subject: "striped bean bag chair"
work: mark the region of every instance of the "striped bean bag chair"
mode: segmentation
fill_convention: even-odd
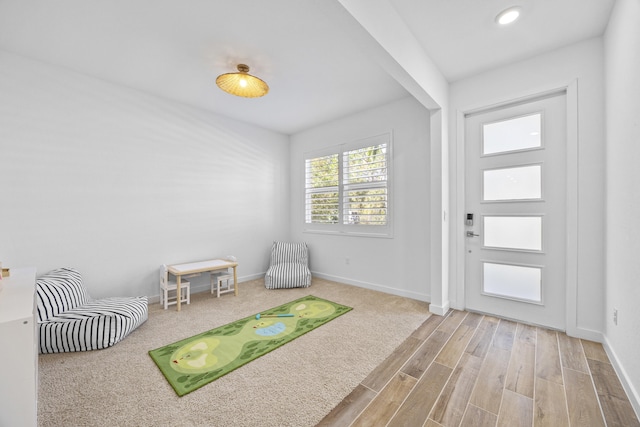
[[[306,243],[296,243],[274,242],[272,246],[270,267],[268,269],[265,276],[265,287],[269,289],[308,287],[311,285],[312,276],[309,268],[308,249]]]
[[[36,280],[37,315],[39,332],[39,353],[75,352],[102,349],[112,346],[121,340],[137,327],[146,321],[148,316],[148,308],[147,297],[118,297],[95,300],[90,298],[82,282],[82,277],[77,270],[62,268],[51,271]]]

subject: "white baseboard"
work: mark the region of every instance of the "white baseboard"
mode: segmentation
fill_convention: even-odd
[[[640,419],[640,395],[631,381],[624,368],[620,362],[614,350],[605,336],[603,342],[603,346],[611,362],[613,367],[621,381],[623,387],[635,412],[638,419]]]
[[[450,308],[449,304],[447,304],[443,306],[438,306],[432,303],[429,306],[429,311],[434,314],[441,316],[443,316],[448,312]]]
[[[384,285],[350,279],[343,277],[316,272],[312,272],[312,276],[324,279],[363,288],[383,292],[389,294],[405,297],[425,302],[429,302],[430,298],[430,295],[391,287]]]
[[[565,333],[570,336],[581,339],[583,339],[600,343],[604,343],[604,337],[602,332],[584,328],[573,328],[567,327]]]
[[[379,284],[355,280],[343,277],[316,272],[312,272],[312,276],[328,280],[372,290],[378,291],[390,294],[409,298],[425,302],[429,302],[430,298],[429,294],[424,294],[395,288]],[[195,279],[191,279],[191,294],[206,292],[210,292],[210,286],[208,282],[197,283]],[[265,272],[239,277],[238,282],[240,283],[263,278],[265,274]],[[148,296],[149,303],[159,303],[160,297],[159,293],[157,294]],[[240,285],[239,292],[243,289]]]

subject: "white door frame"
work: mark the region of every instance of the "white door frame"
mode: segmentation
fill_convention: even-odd
[[[553,85],[513,96],[507,99],[503,98],[479,105],[467,107],[456,112],[456,169],[457,173],[456,198],[457,208],[453,219],[454,225],[456,282],[455,287],[457,308],[464,309],[465,301],[465,235],[466,229],[464,225],[465,189],[465,116],[470,113],[534,99],[546,94],[562,91],[566,91],[567,113],[567,153],[567,177],[566,246],[566,333],[571,336],[597,340],[597,336],[592,336],[585,330],[579,330],[577,323],[578,231],[578,113],[577,79],[568,83]]]

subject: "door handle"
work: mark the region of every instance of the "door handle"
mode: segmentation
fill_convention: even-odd
[[[466,234],[467,237],[475,237],[480,235],[478,234],[476,234],[472,231],[467,231]]]

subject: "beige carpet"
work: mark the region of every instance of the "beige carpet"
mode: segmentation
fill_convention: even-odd
[[[39,355],[38,425],[46,426],[313,426],[347,395],[417,327],[429,316],[427,303],[314,278],[312,287],[303,289],[265,290],[262,279],[241,283],[238,297],[229,294],[216,298],[208,293],[192,295],[192,302],[179,313],[173,307],[165,311],[157,303],[150,306],[148,321],[121,342],[108,349],[89,352]],[[181,398],[177,396],[148,354],[150,350],[310,294],[355,308],[344,315],[217,380]]]

